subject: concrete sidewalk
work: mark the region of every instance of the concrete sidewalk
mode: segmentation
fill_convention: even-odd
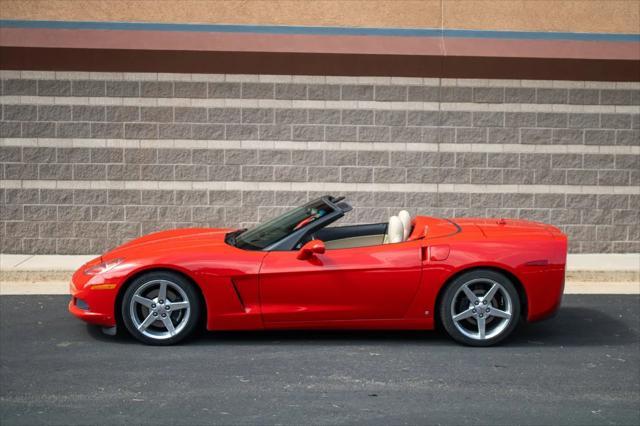
[[[88,261],[97,256],[91,255],[30,255],[0,254],[0,295],[19,294],[67,294],[69,282],[72,272]],[[565,293],[570,294],[640,294],[640,254],[568,254]]]

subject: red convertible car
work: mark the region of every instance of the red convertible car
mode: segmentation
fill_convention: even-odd
[[[564,286],[567,239],[558,229],[548,225],[520,220],[500,219],[449,219],[421,216],[412,217],[405,211],[391,217],[388,223],[341,226],[329,226],[353,209],[342,197],[323,196],[252,229],[180,229],[156,233],[133,240],[85,264],[73,275],[69,308],[72,314],[90,323],[101,325],[110,334],[123,327],[137,339],[147,344],[168,345],[181,341],[203,326],[210,330],[299,329],[432,329],[439,326],[458,342],[474,346],[488,346],[503,341],[521,322],[540,320],[553,314],[559,308]]]

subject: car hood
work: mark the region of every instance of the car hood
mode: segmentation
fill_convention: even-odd
[[[225,235],[235,229],[219,228],[186,228],[184,229],[168,230],[150,234],[144,236],[130,241],[115,248],[103,256],[103,258],[121,257],[131,252],[153,251],[155,253],[172,252],[199,249],[210,249],[225,245]]]

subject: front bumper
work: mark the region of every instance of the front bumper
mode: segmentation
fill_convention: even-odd
[[[70,285],[70,292],[72,297],[68,306],[69,312],[78,318],[89,323],[108,327],[112,327],[116,325],[115,312],[115,303],[118,289],[117,285],[110,286],[102,277],[96,276],[87,276],[82,273],[83,267],[73,275]]]

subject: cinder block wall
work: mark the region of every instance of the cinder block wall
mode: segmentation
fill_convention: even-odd
[[[347,195],[356,208],[346,219],[353,223],[383,221],[403,207],[417,215],[517,217],[552,223],[568,233],[572,253],[640,252],[640,83],[390,78],[40,72],[2,71],[0,229],[3,253],[83,254],[99,253],[124,241],[156,230],[190,226],[236,227],[262,221],[318,195],[329,193]]]

